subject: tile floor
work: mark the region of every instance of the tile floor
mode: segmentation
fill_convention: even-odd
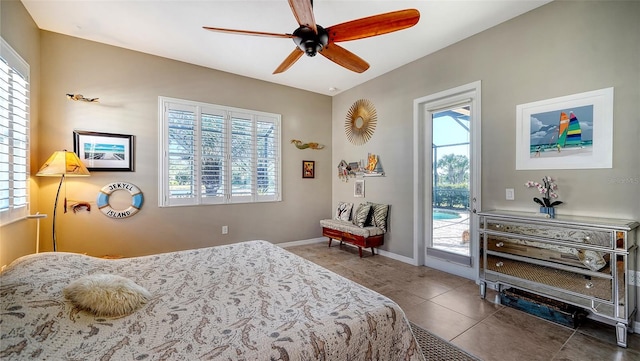
[[[514,309],[493,303],[496,293],[490,290],[486,300],[481,299],[477,285],[472,281],[425,267],[417,267],[379,255],[371,257],[369,252],[365,252],[362,259],[358,257],[357,247],[339,246],[335,241],[330,249],[326,243],[289,247],[288,250],[380,293],[390,298],[400,305],[407,315],[408,319],[485,361],[500,360],[574,360],[578,361],[595,360],[640,360],[640,334],[628,334],[628,348],[621,348],[616,345],[614,327],[591,321],[575,329],[553,323]]]

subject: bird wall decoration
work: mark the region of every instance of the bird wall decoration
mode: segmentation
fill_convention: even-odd
[[[309,149],[319,150],[325,148],[325,146],[321,144],[314,142],[304,143],[300,140],[292,139],[291,142],[293,144],[299,149],[304,149],[311,148]]]
[[[92,102],[99,102],[99,98],[86,98],[81,94],[66,94],[67,98],[71,100],[77,101]]]

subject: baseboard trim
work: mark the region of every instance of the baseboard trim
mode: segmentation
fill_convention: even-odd
[[[328,240],[324,237],[319,237],[321,238],[316,238],[304,240],[294,241],[280,243],[274,244],[283,248],[284,248],[296,246],[306,245],[318,243],[322,242],[326,242]]]
[[[412,265],[417,265],[417,261],[413,258],[411,258],[393,253],[388,251],[377,249],[376,248],[376,253],[380,254],[380,255]]]
[[[296,246],[306,245],[325,242],[329,242],[326,237],[319,237],[321,238],[316,238],[304,240],[294,241],[274,244],[276,245],[285,248]],[[417,265],[415,259],[400,255],[387,251],[376,248],[376,253],[383,256],[406,263],[413,265]],[[348,243],[344,243],[345,245],[355,247],[357,247]]]

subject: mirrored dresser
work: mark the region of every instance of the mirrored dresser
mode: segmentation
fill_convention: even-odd
[[[589,312],[595,318],[615,325],[618,346],[627,347],[627,331],[633,331],[633,323],[637,309],[637,287],[632,284],[637,266],[638,233],[640,224],[636,221],[602,218],[557,215],[554,219],[531,212],[503,211],[480,211],[479,233],[480,239],[480,294],[485,298],[487,285],[500,292],[512,288],[521,290],[576,306]]]

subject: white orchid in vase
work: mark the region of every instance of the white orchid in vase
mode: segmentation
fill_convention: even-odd
[[[551,201],[559,197],[555,191],[559,188],[554,181],[550,176],[544,176],[541,183],[531,181],[527,181],[524,185],[528,188],[536,187],[541,194],[544,196],[540,198],[536,197],[533,198],[533,201],[539,204],[540,206],[550,208],[559,205],[563,203],[562,201]]]

